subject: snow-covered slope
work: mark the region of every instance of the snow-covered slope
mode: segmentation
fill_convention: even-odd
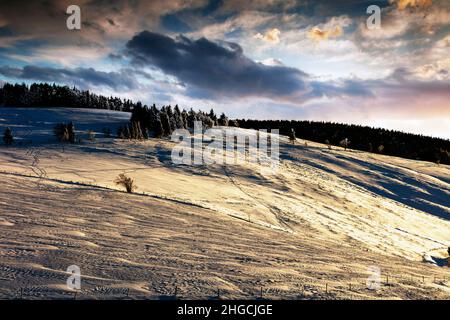
[[[113,284],[135,290],[135,294],[155,297],[159,293],[169,294],[172,287],[184,288],[188,297],[205,297],[201,292],[220,287],[231,297],[246,297],[260,284],[273,289],[271,297],[292,297],[302,284],[308,286],[306,295],[320,298],[325,284],[335,291],[335,297],[449,297],[448,283],[427,283],[424,279],[432,274],[442,278],[450,276],[449,269],[436,266],[444,263],[450,243],[450,167],[332,147],[332,151],[323,145],[299,140],[295,146],[282,137],[280,144],[280,167],[276,174],[263,173],[257,165],[232,165],[185,166],[174,165],[170,159],[173,141],[154,139],[143,142],[130,142],[97,137],[97,141],[62,147],[52,142],[50,122],[74,121],[78,130],[95,130],[124,123],[127,117],[120,113],[101,111],[0,109],[1,126],[12,126],[19,137],[25,124],[28,137],[41,136],[32,144],[0,149],[0,172],[9,195],[0,197],[0,285],[6,295],[19,286],[12,281],[31,267],[31,278],[41,286],[62,290],[58,284],[66,265],[82,263],[95,285],[89,286],[89,296],[94,296],[100,282],[105,281],[110,289]],[[364,289],[367,267],[380,266],[383,275],[394,277],[407,274],[413,277],[376,293]],[[116,176],[124,172],[136,180],[139,195],[124,195],[114,183]],[[136,279],[150,271],[151,280]],[[345,289],[353,282],[359,291]],[[50,278],[56,273],[58,280]],[[150,287],[143,285],[148,280]]]
[[[10,127],[14,132],[18,141],[23,144],[38,143],[47,143],[56,142],[53,132],[54,126],[59,123],[71,121],[76,121],[76,132],[83,138],[87,138],[87,131],[91,130],[96,134],[102,134],[104,128],[109,128],[114,135],[117,131],[118,127],[128,122],[131,114],[126,112],[116,112],[107,110],[91,109],[57,108],[0,108],[0,132],[3,132],[6,127]]]

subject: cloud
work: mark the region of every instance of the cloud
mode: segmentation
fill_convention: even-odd
[[[330,38],[336,38],[342,35],[343,34],[343,30],[340,26],[336,26],[334,29],[330,30],[322,30],[316,27],[312,29],[308,32],[308,37],[311,39],[318,41],[327,40]]]
[[[270,66],[285,66],[281,60],[273,58],[269,58],[259,61],[258,62],[265,65]]]
[[[228,38],[234,39],[238,36],[249,35],[253,38],[255,34],[261,32],[260,26],[278,24],[277,15],[256,11],[242,11],[235,15],[231,16],[224,20],[220,19],[215,20],[191,19],[190,24],[194,29],[189,35],[196,38],[201,37],[205,37],[209,39],[216,39],[223,38],[224,34],[228,34]]]
[[[107,72],[97,71],[92,68],[80,68],[70,69],[43,67],[28,65],[22,68],[0,67],[0,74],[6,77],[23,80],[30,80],[48,82],[55,82],[67,85],[74,85],[80,88],[85,89],[92,86],[97,87],[108,87],[115,90],[127,90],[136,89],[138,85],[137,81],[127,72],[124,70],[120,72]]]
[[[70,31],[66,28],[66,20],[68,16],[65,9],[75,1],[69,0],[48,0],[44,1],[4,0],[0,2],[0,27],[7,26],[15,33],[8,37],[0,38],[0,44],[14,46],[15,42],[25,39],[44,39],[53,45],[71,45],[75,44],[84,46],[97,45],[107,46],[109,40],[118,39],[126,39],[130,37],[138,30],[147,28],[158,29],[162,16],[187,9],[199,8],[207,4],[208,0],[131,0],[117,0],[113,1],[99,0],[79,0],[75,2],[81,8],[82,24],[82,29],[76,32]]]
[[[244,55],[242,48],[237,43],[223,42],[213,42],[205,38],[194,40],[181,36],[174,38],[159,34],[143,31],[134,37],[127,43],[126,56],[130,58],[133,65],[137,68],[157,68],[167,75],[175,77],[186,86],[186,94],[192,97],[221,100],[226,97],[239,98],[267,98],[278,101],[300,105],[310,100],[324,97],[373,96],[371,91],[356,79],[332,81],[318,81],[299,69],[288,67],[274,61],[262,63],[256,62]]]
[[[281,34],[280,30],[276,28],[273,28],[269,30],[264,34],[258,33],[255,35],[255,38],[263,40],[270,43],[275,44],[279,43],[280,41],[279,35]]]
[[[219,10],[221,14],[222,13],[238,12],[247,11],[286,11],[294,8],[298,5],[298,1],[294,0],[244,0],[246,1],[238,0],[228,0],[223,2]]]
[[[309,38],[318,41],[327,40],[333,38],[338,38],[344,34],[343,27],[347,27],[353,23],[353,22],[349,17],[345,16],[341,16],[337,17],[333,17],[323,24],[314,27],[308,30],[307,34]]]
[[[416,68],[413,72],[419,77],[425,79],[449,80],[450,80],[450,59],[446,58],[432,63],[423,65]]]
[[[432,0],[393,0],[389,1],[392,3],[396,3],[398,9],[400,10],[404,10],[409,7],[412,8],[424,8],[428,7],[432,5]]]
[[[204,38],[194,40],[181,36],[174,39],[164,35],[143,31],[131,39],[127,44],[126,54],[131,58],[134,65],[155,67],[187,84],[193,93],[210,97],[231,96],[261,96],[281,98],[301,96],[307,90],[305,80],[309,77],[305,73],[297,69],[283,66],[269,66],[256,62],[245,56],[241,47],[237,43],[223,42],[216,43]]]
[[[7,55],[8,57],[31,64],[37,64],[40,62],[51,61],[52,63],[56,63],[62,66],[67,67],[78,65],[93,64],[93,62],[99,62],[110,54],[111,49],[103,47],[82,47],[71,45],[73,46],[47,46],[40,48],[36,48],[30,52],[15,52]]]
[[[450,22],[450,8],[447,1],[441,1],[433,3],[425,0],[402,0],[400,1],[391,1],[392,5],[382,9],[381,28],[370,30],[366,27],[366,21],[362,19],[358,32],[366,38],[381,39],[389,39],[402,37],[405,40],[413,42],[424,37],[432,37],[439,34],[443,30],[448,29]]]
[[[450,8],[446,1],[436,1],[425,10],[409,9],[400,11],[395,4],[382,9],[381,29],[368,30],[365,19],[361,19],[355,32],[349,36],[351,40],[365,56],[363,63],[368,66],[372,66],[372,72],[378,73],[377,76],[385,75],[401,67],[411,69],[419,68],[423,65],[435,63],[448,56],[448,50],[446,37],[449,33],[450,19]],[[446,74],[437,72],[436,78],[443,78]]]
[[[340,79],[342,80],[326,81],[313,81],[310,83],[312,90],[308,93],[308,97],[313,98],[320,98],[324,97],[331,98],[336,97],[340,98],[349,97],[368,97],[373,98],[375,97],[370,88],[365,81],[358,79]]]

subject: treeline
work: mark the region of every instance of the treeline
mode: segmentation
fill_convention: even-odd
[[[0,106],[11,107],[56,107],[102,109],[128,112],[132,113],[129,124],[120,128],[117,133],[118,138],[131,139],[144,139],[152,136],[157,137],[168,136],[176,129],[192,129],[195,121],[200,121],[204,129],[216,126],[237,126],[250,129],[279,129],[281,135],[292,136],[292,128],[296,137],[309,140],[332,145],[341,145],[343,140],[353,149],[378,153],[412,159],[423,160],[446,164],[450,164],[450,141],[447,140],[383,129],[379,129],[356,125],[350,125],[326,122],[275,120],[231,120],[224,114],[217,116],[213,110],[208,112],[189,110],[182,110],[178,107],[164,106],[159,109],[154,105],[149,107],[141,103],[115,97],[107,97],[80,90],[74,87],[52,85],[44,83],[35,83],[30,85],[5,83],[0,89]]]
[[[0,106],[11,107],[54,107],[102,109],[128,112],[132,111],[136,104],[130,100],[113,97],[106,97],[94,94],[88,91],[83,91],[73,87],[53,85],[45,83],[34,83],[29,86],[25,84],[13,84],[5,83],[0,90]]]
[[[343,140],[347,139],[349,148],[359,150],[401,157],[410,159],[430,161],[445,164],[450,164],[450,140],[448,140],[384,129],[357,125],[351,125],[326,122],[304,121],[272,120],[243,120],[238,120],[240,127],[250,129],[278,129],[281,135],[292,136],[291,129],[294,129],[297,138],[310,140],[316,142],[339,146]]]
[[[216,126],[237,126],[237,121],[229,120],[223,112],[219,117],[212,110],[208,113],[202,111],[182,110],[177,106],[163,106],[160,110],[154,105],[149,107],[141,103],[115,97],[107,97],[99,95],[66,86],[52,85],[45,83],[34,83],[29,86],[25,84],[13,84],[5,83],[0,90],[0,106],[11,107],[53,107],[76,108],[103,109],[116,111],[131,112],[132,114],[129,124],[118,129],[117,136],[124,139],[144,139],[153,136],[159,137],[168,136],[176,129],[193,129],[195,120],[201,122],[204,129]],[[56,129],[61,136],[65,130],[61,127]]]
[[[143,139],[150,137],[155,137],[170,136],[175,129],[192,129],[196,121],[202,123],[202,129],[207,129],[216,126],[238,126],[237,121],[231,120],[223,113],[218,117],[212,108],[209,113],[201,111],[194,111],[191,107],[190,111],[182,110],[176,105],[175,107],[163,106],[160,110],[154,105],[149,107],[138,102],[132,111],[130,122],[127,126],[119,128],[118,138]]]

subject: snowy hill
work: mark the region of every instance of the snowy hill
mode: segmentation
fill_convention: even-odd
[[[276,174],[265,174],[255,165],[248,164],[228,166],[218,165],[187,166],[172,164],[170,157],[174,143],[166,139],[151,139],[142,143],[102,138],[101,130],[107,126],[113,132],[129,118],[129,114],[99,110],[53,109],[0,109],[0,129],[10,126],[21,145],[0,148],[0,170],[5,192],[0,197],[0,297],[12,296],[22,287],[29,288],[28,297],[57,296],[67,294],[65,269],[70,265],[80,265],[85,279],[84,296],[96,298],[121,296],[120,290],[129,290],[131,296],[138,298],[155,298],[172,295],[176,286],[179,296],[194,298],[212,297],[219,288],[226,298],[249,298],[263,287],[269,298],[405,298],[450,298],[449,268],[438,266],[445,264],[450,240],[450,167],[338,148],[311,142],[299,141],[293,146],[285,137],[280,140],[280,167]],[[73,120],[79,135],[91,130],[98,132],[96,141],[63,146],[51,135],[54,123]],[[386,284],[377,292],[366,289],[367,269],[377,265]],[[125,194],[113,182],[120,172],[134,178],[138,187],[137,194]]]
[[[128,122],[130,118],[131,114],[126,112],[116,112],[107,110],[95,109],[54,108],[0,108],[0,132],[3,132],[6,127],[10,127],[15,132],[16,138],[24,144],[37,143],[47,143],[56,142],[56,138],[53,135],[53,128],[58,123],[70,121],[72,118],[76,123],[76,131],[81,137],[86,138],[88,130],[92,130],[97,134],[102,134],[103,128],[109,128],[114,135],[118,127]]]

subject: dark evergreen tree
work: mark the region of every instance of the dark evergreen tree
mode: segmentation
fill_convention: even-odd
[[[70,122],[67,127],[68,133],[68,141],[71,143],[75,143],[76,141],[75,131],[75,127],[73,123],[74,122]]]
[[[6,146],[12,145],[12,144],[14,140],[12,130],[8,127],[7,127],[4,132],[3,136],[3,140]]]
[[[191,129],[195,128],[194,127],[194,122],[197,121],[197,116],[194,110],[193,111],[192,107],[188,113],[187,118],[187,127]]]
[[[228,122],[229,120],[223,112],[218,120],[218,125],[221,126],[228,126]]]
[[[154,130],[156,138],[157,137],[162,137],[164,135],[164,131],[163,124],[162,124],[160,115],[157,115],[156,119],[155,124]]]
[[[160,115],[160,119],[162,126],[163,132],[163,136],[170,136],[170,135],[172,132],[170,124],[170,119],[167,113],[163,111],[161,111],[159,115]]]
[[[125,128],[122,126],[120,126],[117,131],[117,137],[120,139],[126,139],[129,137],[126,137]]]
[[[218,121],[216,114],[215,114],[213,109],[211,109],[209,113],[209,118],[213,121],[214,125],[213,123],[214,126],[218,125],[217,119]]]
[[[183,110],[181,114],[181,119],[183,124],[183,128],[187,129],[188,127],[188,114],[186,110]]]
[[[292,143],[295,144],[296,138],[295,131],[292,127],[289,133],[289,138]]]
[[[237,120],[233,119],[231,120],[229,120],[228,125],[228,126],[233,127],[239,127],[239,122]]]
[[[105,138],[110,138],[111,136],[111,129],[106,127],[102,129],[103,134]]]
[[[73,122],[68,123],[70,124],[58,123],[54,128],[54,133],[60,142],[67,142],[74,143],[76,142],[75,129]]]
[[[182,116],[182,114],[177,104],[174,108],[174,116],[173,114],[175,124],[175,128],[178,129],[184,129],[185,127]]]

